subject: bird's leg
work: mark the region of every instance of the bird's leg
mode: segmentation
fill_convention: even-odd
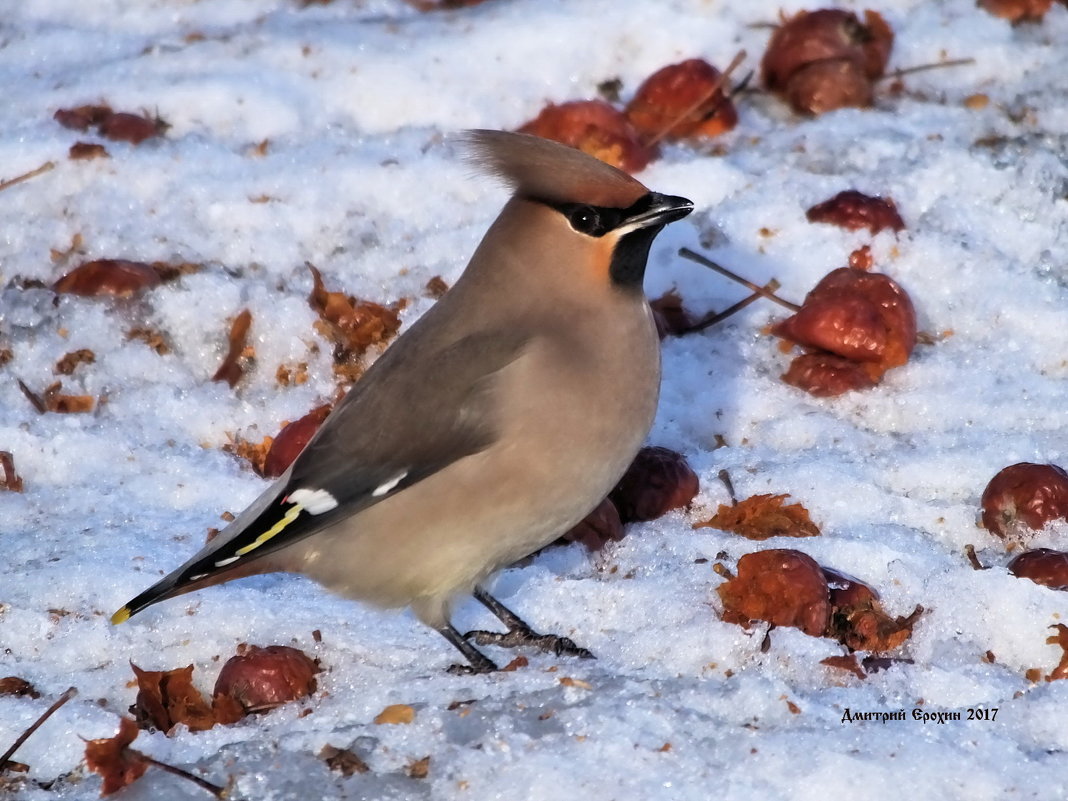
[[[435,629],[441,634],[454,646],[460,651],[470,664],[466,665],[455,664],[449,667],[448,672],[453,674],[468,675],[494,672],[498,670],[497,665],[479,651],[458,632],[450,623],[446,622],[444,626]]]
[[[473,596],[505,624],[508,630],[503,633],[480,630],[472,631],[464,635],[465,639],[472,639],[479,645],[495,645],[507,648],[513,648],[523,646],[534,646],[544,651],[550,651],[558,655],[570,655],[582,658],[596,658],[590,651],[577,645],[569,638],[557,635],[536,633],[517,615],[479,586],[473,590]]]

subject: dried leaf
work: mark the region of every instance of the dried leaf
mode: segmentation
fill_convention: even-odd
[[[338,772],[347,777],[357,774],[367,773],[371,768],[356,754],[352,751],[347,749],[340,749],[330,745],[325,745],[319,754],[319,758],[323,760],[331,770]]]
[[[139,732],[137,724],[132,720],[122,717],[117,735],[111,738],[94,739],[86,742],[85,753],[86,764],[89,770],[101,774],[103,781],[101,796],[107,796],[133,783],[145,773],[149,764],[139,752],[128,747],[136,738]]]
[[[234,319],[230,327],[228,351],[222,363],[212,378],[213,381],[225,381],[231,388],[235,387],[244,374],[245,368],[242,364],[242,360],[246,355],[246,346],[248,335],[252,320],[251,312],[247,309],[243,309]]]
[[[40,398],[45,411],[57,413],[87,413],[93,411],[97,401],[93,396],[85,395],[69,395],[60,393],[62,382],[55,382],[46,389]]]
[[[413,779],[425,779],[429,774],[429,769],[431,758],[429,755],[413,762],[408,767],[407,772],[409,777]]]
[[[754,620],[764,620],[774,625],[796,627],[813,636],[822,636],[827,628],[831,611],[828,585],[820,566],[810,557],[798,551],[786,549],[773,549],[746,554],[738,560],[736,577],[720,585],[717,590],[724,604],[723,621],[747,625]]]
[[[414,721],[416,714],[415,710],[412,706],[405,704],[393,704],[383,709],[374,719],[374,723],[379,724],[409,724]]]
[[[428,296],[435,299],[441,298],[449,289],[448,285],[441,276],[435,274],[427,283],[424,289]]]
[[[34,699],[39,698],[40,694],[31,683],[19,677],[11,676],[0,679],[0,696],[8,695],[21,696],[27,696]]]
[[[803,537],[818,536],[820,531],[803,505],[797,503],[785,505],[788,494],[775,495],[763,494],[748,498],[732,506],[721,504],[712,519],[694,524],[693,528],[710,527],[732,532],[753,540],[764,540],[776,536]]]
[[[184,724],[194,731],[210,729],[217,723],[212,709],[204,700],[202,695],[192,684],[193,665],[167,671],[146,671],[131,663],[137,681],[138,691],[135,703],[130,710],[141,728],[159,730],[169,734],[178,724]]]
[[[222,446],[222,450],[235,455],[249,462],[252,468],[258,475],[266,476],[266,462],[274,440],[271,436],[266,436],[258,443],[252,442],[228,434],[231,440]]]
[[[1047,681],[1057,680],[1061,679],[1068,678],[1068,626],[1061,624],[1055,624],[1049,628],[1055,629],[1057,633],[1047,638],[1047,644],[1057,645],[1062,648],[1062,653],[1059,663],[1050,674],[1046,677]]]
[[[126,298],[157,286],[162,280],[159,272],[151,264],[117,259],[101,259],[83,263],[57,280],[53,286],[53,291],[84,296],[96,296],[107,295]]]
[[[22,492],[24,488],[23,479],[16,473],[13,456],[10,452],[4,451],[0,451],[0,470],[2,470],[3,475],[0,481],[0,489],[16,492]]]
[[[89,349],[81,349],[65,354],[56,364],[53,369],[55,373],[63,375],[71,375],[78,366],[82,364],[91,364],[95,363],[96,357],[94,352]]]
[[[387,343],[400,330],[400,319],[398,313],[405,304],[400,301],[389,308],[369,301],[358,300],[341,292],[326,291],[320,272],[309,262],[308,267],[313,277],[313,288],[309,298],[310,305],[322,317],[317,328],[334,343],[335,374],[357,378],[361,369],[359,362],[370,347]]]
[[[161,331],[145,327],[136,327],[126,332],[125,334],[127,341],[136,340],[143,342],[149,347],[156,351],[157,354],[162,356],[171,353],[171,349],[164,336]]]
[[[566,676],[559,679],[559,683],[564,686],[571,687],[575,687],[586,690],[592,690],[594,686],[587,681]]]
[[[104,146],[98,143],[76,142],[69,148],[69,158],[72,160],[86,160],[98,158],[108,158],[109,154]]]
[[[863,670],[858,662],[855,654],[844,655],[827,657],[819,662],[821,664],[838,669],[844,670],[854,674],[857,678],[863,680],[867,678],[867,674]]]
[[[649,305],[652,310],[658,333],[661,339],[669,335],[678,336],[688,331],[693,326],[694,321],[683,306],[682,297],[674,287],[658,298],[649,301]]]

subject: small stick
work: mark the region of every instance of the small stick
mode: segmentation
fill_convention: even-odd
[[[762,287],[740,276],[706,257],[687,248],[679,248],[678,255],[707,267],[747,287],[754,292],[785,307],[794,312],[799,311],[801,307],[783,299]]]
[[[70,687],[27,729],[18,737],[14,743],[0,758],[0,772],[2,772],[9,760],[23,743],[52,715],[68,701],[78,694],[78,690],[74,687]]]
[[[945,67],[953,67],[974,64],[975,58],[962,58],[904,68],[885,74],[876,80],[881,81],[891,79],[897,79],[910,74],[937,69]]]
[[[696,111],[724,87],[730,75],[744,60],[747,53],[743,50],[738,52],[712,87],[682,112],[677,115],[673,120],[649,140],[642,143],[645,147],[652,147],[690,115]],[[712,116],[721,104],[717,104],[711,111],[708,116]],[[730,96],[730,92],[724,92],[725,99]]]
[[[47,408],[41,398],[35,393],[20,379],[16,379],[18,385],[23,393],[39,414],[43,414],[47,412]]]
[[[964,550],[969,561],[974,570],[983,570],[987,569],[978,559],[975,548],[972,544],[966,544]]]
[[[55,166],[54,162],[48,161],[39,167],[26,173],[4,181],[0,181],[0,191],[38,176],[53,169]]]
[[[737,502],[736,492],[729,474],[726,469],[722,469],[718,472],[717,476],[724,485],[728,492],[732,505],[737,505],[738,501]]]
[[[182,769],[157,760],[137,750],[138,757],[151,765],[164,771],[188,780],[196,784],[219,799],[225,799],[228,795],[227,788],[219,786],[189,772]]]
[[[764,292],[755,292],[720,312],[709,315],[692,325],[681,333],[686,334],[703,330],[716,324],[740,311],[757,300],[765,296]],[[761,288],[769,292],[773,292],[781,286],[776,279],[772,279]]]

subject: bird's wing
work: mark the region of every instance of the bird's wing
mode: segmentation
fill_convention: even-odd
[[[500,370],[520,357],[526,340],[520,335],[504,333],[470,335],[434,353],[387,352],[357,384],[311,440],[287,472],[208,545],[186,563],[129,602],[111,618],[120,623],[150,604],[217,581],[221,573],[235,573],[249,561],[280,549],[404,490],[461,458],[482,451],[496,440],[498,428],[493,389]]]

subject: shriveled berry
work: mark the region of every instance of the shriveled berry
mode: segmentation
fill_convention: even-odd
[[[670,510],[687,506],[699,491],[699,479],[681,454],[663,447],[649,446],[641,449],[632,463],[609,496],[617,508],[621,519],[625,523],[651,520],[661,516]]]
[[[1068,518],[1068,474],[1059,466],[1050,464],[1018,463],[1005,468],[995,475],[984,490],[981,500],[983,526],[996,536],[1015,541],[1026,540],[1052,520]]]

